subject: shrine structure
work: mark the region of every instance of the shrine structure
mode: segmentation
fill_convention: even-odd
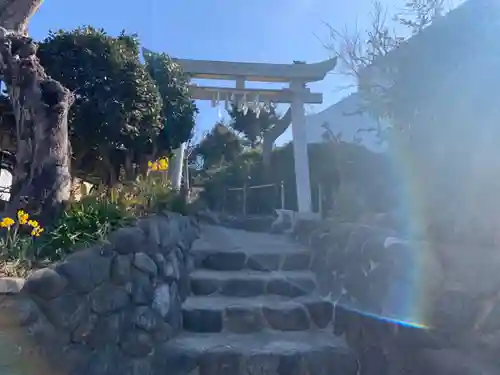
[[[323,100],[322,93],[313,93],[307,87],[307,83],[323,80],[327,73],[336,67],[336,58],[317,63],[309,64],[302,62],[295,62],[291,64],[279,64],[236,62],[182,59],[174,59],[182,68],[185,73],[193,79],[208,79],[217,81],[226,80],[235,82],[234,87],[202,86],[192,82],[189,88],[193,99],[198,100],[210,100],[215,107],[224,101],[227,107],[230,103],[235,103],[244,111],[252,108],[257,113],[269,103],[285,103],[291,105],[292,113],[292,128],[298,207],[299,213],[307,214],[312,212],[311,195],[306,131],[305,104],[321,104]],[[268,83],[283,83],[289,86],[282,89],[254,88],[246,88],[245,83],[250,81]],[[177,163],[174,163],[174,181],[180,181],[181,176],[184,146],[175,151]]]

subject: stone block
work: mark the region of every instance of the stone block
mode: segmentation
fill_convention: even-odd
[[[313,323],[319,328],[326,328],[333,320],[333,306],[332,302],[324,300],[313,300],[304,302],[304,304],[308,311]]]
[[[288,331],[298,331],[305,330],[310,328],[310,321],[307,312],[303,306],[299,305],[291,307],[283,307],[279,306],[275,307],[265,306],[262,309],[263,315],[270,327],[277,330]]]
[[[70,255],[62,262],[56,265],[55,270],[67,278],[72,288],[81,293],[87,293],[91,291],[97,286],[109,280],[110,276],[111,263],[112,259],[108,256],[102,256],[98,247],[78,251]]]
[[[158,269],[156,264],[146,253],[140,252],[138,252],[134,254],[133,261],[133,266],[141,271],[145,272],[147,274],[151,277],[155,277],[158,273]]]
[[[0,295],[9,295],[18,294],[22,290],[25,283],[25,280],[21,278],[9,277],[2,277],[0,280]],[[57,296],[63,290],[59,291],[56,285],[56,290],[52,290],[53,294],[55,291]],[[50,296],[50,293],[47,294]]]
[[[241,334],[260,331],[266,327],[264,316],[263,318],[261,307],[255,307],[251,308],[239,306],[227,306],[225,313],[225,327],[228,331]]]
[[[262,279],[254,278],[237,278],[228,280],[223,282],[221,288],[221,294],[229,296],[238,297],[251,297],[261,295],[265,292],[266,281]]]
[[[108,240],[114,247],[115,251],[116,251],[120,254],[129,254],[137,252],[145,246],[146,242],[146,238],[144,232],[138,227],[124,227],[126,228],[121,228],[115,231],[109,235]]]
[[[204,268],[216,270],[222,270],[229,271],[240,270],[245,267],[247,257],[245,253],[239,252],[220,252],[209,254],[203,259],[202,264]]]
[[[183,310],[183,323],[184,329],[188,331],[204,333],[217,332],[221,332],[223,327],[223,319],[221,310],[213,309],[194,309],[190,310]]]
[[[33,363],[32,357],[36,352],[53,371],[47,373],[69,373],[77,375],[93,374],[98,375],[156,375],[162,373],[172,373],[173,367],[163,367],[164,371],[155,366],[158,357],[167,356],[164,346],[177,335],[182,327],[182,317],[181,304],[189,291],[189,274],[193,266],[186,263],[193,258],[189,253],[191,244],[198,234],[190,220],[179,215],[163,215],[142,220],[137,226],[123,228],[111,233],[107,242],[82,250],[78,249],[62,261],[50,267],[35,271],[27,280],[0,279],[0,328],[15,331],[12,337],[20,338],[22,347],[20,352],[29,354],[25,363]]]
[[[281,254],[276,254],[270,253],[272,254],[251,254],[247,261],[247,268],[252,270],[263,271],[275,271],[279,269],[281,264]]]
[[[59,274],[56,270],[49,268],[43,268],[35,271],[29,276],[24,285],[24,290],[29,293],[43,299],[50,299],[55,298],[63,293],[68,283],[65,277]]]

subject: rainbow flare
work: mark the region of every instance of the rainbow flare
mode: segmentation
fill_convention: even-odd
[[[385,246],[387,248],[397,243],[398,247],[397,251],[403,252],[398,259],[399,276],[396,283],[392,283],[382,304],[383,308],[381,313],[363,310],[353,305],[347,305],[341,304],[343,308],[379,320],[403,326],[421,329],[428,329],[432,327],[432,315],[434,304],[435,283],[440,281],[433,279],[432,269],[434,262],[432,248],[428,242],[418,240],[425,231],[427,227],[424,181],[420,180],[416,164],[402,144],[401,140],[391,139],[391,148],[387,153],[390,162],[392,178],[396,186],[397,200],[400,208],[399,217],[402,221],[403,229],[400,238],[387,238]]]
[[[434,281],[429,276],[429,265],[432,265],[432,250],[428,242],[416,240],[424,233],[428,225],[424,190],[425,182],[420,178],[415,161],[399,139],[391,139],[391,148],[388,152],[389,159],[391,164],[392,175],[396,188],[398,203],[401,209],[399,217],[402,221],[403,227],[402,237],[406,239],[413,239],[404,241],[401,250],[405,252],[400,272],[405,276],[402,282],[392,284],[385,301],[387,313],[377,318],[406,326],[418,328],[431,328],[431,312],[433,305],[433,300],[431,296]]]

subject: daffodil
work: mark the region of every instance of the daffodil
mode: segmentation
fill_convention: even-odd
[[[19,222],[22,225],[26,224],[28,222],[29,216],[24,210],[18,210],[17,214]]]
[[[148,161],[148,167],[151,169],[153,166],[153,162],[152,161]]]
[[[156,171],[160,168],[158,168],[158,164],[159,163],[156,162],[152,163],[151,171],[152,169],[152,171]]]
[[[15,222],[12,218],[8,217],[4,217],[0,222],[0,227],[5,228],[10,228]]]
[[[168,160],[165,158],[161,158],[163,159],[159,159],[158,163],[159,167],[159,170],[163,170],[164,171],[168,169]]]
[[[40,227],[36,227],[34,228],[33,228],[31,232],[31,236],[39,237],[40,235],[44,230],[44,229]]]
[[[38,228],[39,226],[39,225],[38,221],[34,220],[28,220],[27,224],[33,228]]]

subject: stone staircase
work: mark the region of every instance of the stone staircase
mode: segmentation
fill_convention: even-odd
[[[191,275],[191,294],[183,305],[183,318],[184,332],[169,342],[171,356],[170,360],[172,373],[208,375],[351,375],[357,374],[357,360],[343,339],[333,335],[332,323],[334,310],[331,302],[322,299],[315,293],[316,281],[309,268],[311,260],[309,252],[279,236],[246,232],[227,228],[206,226],[202,230],[202,237],[193,247],[196,268]]]

